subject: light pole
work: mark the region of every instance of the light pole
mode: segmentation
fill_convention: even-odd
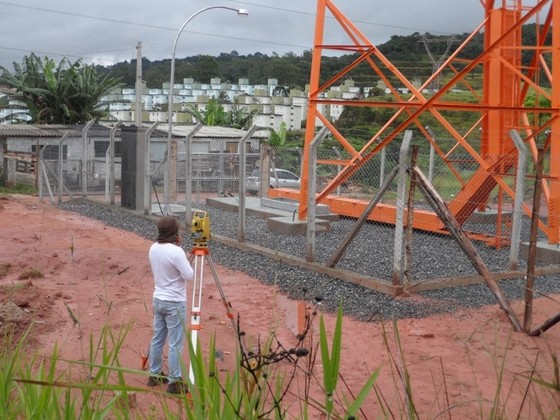
[[[171,153],[173,104],[175,76],[175,64],[177,43],[181,34],[188,23],[199,14],[212,9],[222,9],[234,11],[240,16],[248,16],[248,12],[247,9],[238,9],[226,6],[218,5],[205,7],[192,14],[183,24],[179,30],[175,38],[172,51],[170,81],[168,96],[168,128],[167,151],[164,179],[164,213],[169,215],[170,193],[171,167]]]

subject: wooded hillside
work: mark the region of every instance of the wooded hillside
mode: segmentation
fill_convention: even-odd
[[[266,84],[269,78],[277,78],[279,83],[290,87],[303,89],[308,82],[309,78],[312,52],[308,50],[299,55],[292,53],[267,55],[257,52],[247,55],[241,55],[234,51],[223,53],[216,57],[205,55],[176,58],[176,80],[181,81],[188,76],[201,83],[207,83],[214,77],[220,78],[222,82],[237,83],[240,78],[248,78],[250,84]],[[468,33],[445,36],[416,33],[405,36],[394,35],[388,42],[376,46],[410,80],[417,78],[425,80],[433,71],[433,59],[438,60],[443,56],[451,41],[450,53],[455,49],[468,37]],[[170,59],[154,61],[145,58],[142,63],[144,80],[149,88],[161,88],[162,83],[169,81]],[[99,67],[99,71],[121,78],[129,86],[135,86],[136,59],[129,62],[121,62],[109,67]],[[322,75],[323,81],[353,61],[354,55],[348,54],[336,57],[324,57],[322,61]],[[353,72],[351,76],[357,86],[374,86],[378,79],[368,66],[364,64]],[[461,57],[468,60],[477,56],[483,49],[483,36],[479,33],[462,52]],[[523,32],[524,42],[534,44],[535,32],[535,24],[525,25]],[[424,38],[425,38],[433,58],[428,55]],[[524,64],[528,64],[530,57],[528,55],[523,57]]]

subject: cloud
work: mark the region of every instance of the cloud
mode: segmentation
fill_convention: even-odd
[[[84,61],[107,65],[135,58],[137,42],[142,42],[144,56],[151,60],[170,59],[174,40],[179,29],[186,19],[198,10],[216,4],[249,10],[249,17],[239,18],[230,10],[208,10],[195,17],[187,26],[181,35],[177,47],[177,56],[188,56],[202,54],[216,55],[234,50],[244,55],[259,52],[267,54],[292,52],[299,54],[312,48],[315,27],[316,0],[262,0],[258,1],[208,0],[197,1],[195,6],[190,2],[171,0],[164,2],[120,0],[98,0],[89,2],[73,0],[9,0],[0,2],[3,11],[0,17],[0,65],[10,68],[13,61],[21,62],[22,57],[32,52],[58,59],[66,56],[74,61],[82,57]],[[335,0],[334,4],[375,44],[386,42],[393,35],[404,35],[416,32],[438,34],[471,32],[482,20],[483,10],[479,1],[455,0]],[[331,18],[326,19],[325,42],[342,43],[348,40]]]

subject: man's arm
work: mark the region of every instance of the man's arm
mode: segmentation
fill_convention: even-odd
[[[186,281],[192,280],[194,276],[194,272],[190,264],[184,251],[179,247],[180,252],[178,253],[178,257],[175,259],[176,263],[176,267],[180,273],[181,277]]]

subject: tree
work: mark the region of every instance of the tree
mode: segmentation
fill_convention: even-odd
[[[95,67],[90,65],[82,65],[81,60],[72,63],[66,58],[62,59],[58,65],[46,56],[43,60],[35,54],[24,57],[21,65],[14,63],[14,74],[0,66],[0,82],[13,90],[12,98],[21,101],[26,105],[28,114],[31,118],[31,123],[54,124],[78,124],[93,120],[98,120],[108,114],[108,110],[100,103],[100,99],[113,88],[121,86],[119,80],[107,76],[101,77]]]
[[[206,55],[202,55],[198,57],[198,58],[194,67],[193,68],[194,72],[193,76],[194,80],[203,83],[209,83],[212,78],[216,77],[220,77],[220,73],[219,66],[217,59],[211,56]]]
[[[146,80],[150,80],[153,86],[162,86],[164,82],[169,82],[169,73],[164,73],[160,67],[154,67],[156,66],[149,68],[144,72],[143,77]]]
[[[278,86],[277,86],[273,89],[272,96],[279,97],[288,97],[290,92],[290,89],[280,85]]]
[[[224,104],[231,103],[231,101],[229,97],[227,92],[223,90],[222,89],[219,93],[218,97],[217,99],[220,104]]]
[[[288,84],[293,81],[298,79],[299,71],[298,67],[290,63],[287,59],[281,58],[277,58],[270,61],[266,67],[265,72],[268,78],[277,77],[280,84]]]
[[[253,118],[256,111],[247,112],[246,106],[239,108],[235,102],[232,106],[232,110],[226,112],[222,104],[215,98],[209,100],[205,110],[200,110],[191,105],[189,110],[196,121],[208,126],[220,126],[237,128],[242,129],[248,129],[252,124]]]
[[[219,103],[216,99],[210,99],[207,104],[205,111],[200,111],[193,107],[193,110],[197,110],[193,114],[194,118],[199,122],[205,125],[210,126],[222,126],[224,122],[225,118],[225,111],[223,105]]]
[[[287,129],[286,128],[286,123],[282,122],[279,127],[279,129],[277,133],[274,129],[270,129],[269,144],[273,147],[279,147],[283,146],[286,140]]]

